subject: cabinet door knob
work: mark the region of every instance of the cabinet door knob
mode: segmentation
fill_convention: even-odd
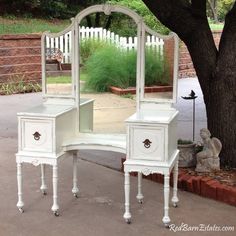
[[[146,148],[150,148],[152,142],[148,139],[146,139],[142,142],[144,143],[144,147]]]
[[[40,133],[36,131],[33,135],[35,140],[37,141],[40,140],[41,133],[40,135]]]

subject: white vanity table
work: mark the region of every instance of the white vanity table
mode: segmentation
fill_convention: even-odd
[[[164,192],[164,213],[163,222],[166,226],[171,222],[168,214],[169,204],[169,179],[170,173],[174,168],[174,183],[172,203],[176,206],[178,201],[177,192],[178,160],[176,129],[178,111],[171,106],[176,100],[178,65],[178,37],[172,33],[166,36],[154,32],[145,25],[142,18],[134,12],[124,7],[106,4],[92,6],[82,11],[72,20],[72,24],[63,31],[57,34],[43,33],[42,38],[42,77],[44,104],[24,112],[18,113],[19,140],[18,151],[16,158],[17,165],[18,199],[17,207],[23,213],[22,172],[22,162],[30,163],[36,166],[41,164],[41,189],[44,194],[47,188],[45,181],[45,164],[51,165],[53,170],[52,180],[53,184],[53,203],[52,210],[54,214],[58,215],[59,206],[57,200],[58,164],[59,159],[69,154],[73,156],[73,185],[72,192],[76,197],[78,192],[77,179],[77,151],[84,149],[105,150],[126,153],[128,157],[124,163],[125,181],[125,213],[123,217],[127,223],[131,223],[130,202],[130,172],[138,172],[138,201],[142,203],[143,197],[141,189],[142,174],[160,173],[165,175]],[[132,18],[137,26],[137,54],[136,77],[136,113],[125,121],[127,128],[127,134],[93,134],[93,100],[80,98],[80,56],[79,52],[80,38],[80,24],[83,18],[95,12],[104,12],[107,16],[114,12],[122,13]],[[169,61],[172,66],[170,70],[170,77],[168,82],[172,85],[172,92],[156,92],[146,95],[145,88],[145,66],[147,35],[158,38],[167,42],[171,41],[173,45],[173,58]],[[57,47],[62,40],[60,39],[69,33],[71,37],[71,43],[70,47],[71,65],[70,83],[65,86],[58,85],[50,75],[50,71],[47,71],[45,51],[46,51],[45,42],[55,40],[51,47]],[[166,55],[165,50],[157,52],[157,56],[165,59]]]

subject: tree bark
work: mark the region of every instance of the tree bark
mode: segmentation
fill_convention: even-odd
[[[87,27],[91,28],[92,26],[92,21],[90,15],[88,15],[87,17],[86,15]]]
[[[100,12],[97,12],[95,18],[95,27],[100,27]]]
[[[112,17],[113,19],[112,15],[109,15],[105,24],[105,29],[107,29],[107,31],[110,27],[112,22]]]
[[[214,136],[220,139],[223,145],[221,155],[220,153],[222,167],[236,167],[236,78],[236,4],[227,15],[224,28],[219,46],[219,50],[217,50],[207,19],[206,12],[206,0],[192,0],[191,2],[187,0],[181,0],[177,1],[171,0],[142,0],[146,5],[161,22],[170,29],[178,34],[181,39],[183,40],[187,47],[191,56],[204,97],[204,101],[206,106],[208,128]]]

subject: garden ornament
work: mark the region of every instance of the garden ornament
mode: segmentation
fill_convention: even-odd
[[[205,128],[204,128],[200,130],[200,135],[202,139],[203,150],[198,153],[197,153],[196,157],[197,161],[197,165],[195,171],[200,172],[210,172],[220,170],[220,163],[219,154],[222,148],[222,145],[219,139],[215,138],[216,137],[211,138],[211,134],[209,130]]]

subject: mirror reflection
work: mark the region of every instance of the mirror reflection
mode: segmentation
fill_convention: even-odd
[[[71,65],[72,61],[71,48],[71,32],[67,33],[59,37],[53,38],[46,37],[45,44],[45,60],[46,66],[45,64],[46,73],[45,71],[46,83],[46,94],[63,95],[72,95],[72,82]]]
[[[162,39],[149,34],[146,31],[145,54],[145,77],[144,81],[145,85],[144,92],[144,98],[148,100],[157,99],[168,99],[168,100],[173,98],[173,67],[174,43],[173,39],[165,40]]]
[[[135,98],[136,84],[136,72],[137,50],[137,26],[133,19],[120,13],[112,13],[109,17],[103,13],[97,14],[90,14],[88,19],[92,19],[92,23],[96,23],[96,19],[100,19],[98,28],[96,25],[89,26],[87,22],[88,17],[86,17],[80,26],[80,72],[80,99],[94,99],[94,132],[99,133],[124,133],[126,129],[124,121],[135,112],[136,104]],[[122,96],[117,95],[121,90]],[[115,94],[116,90],[119,92]]]

